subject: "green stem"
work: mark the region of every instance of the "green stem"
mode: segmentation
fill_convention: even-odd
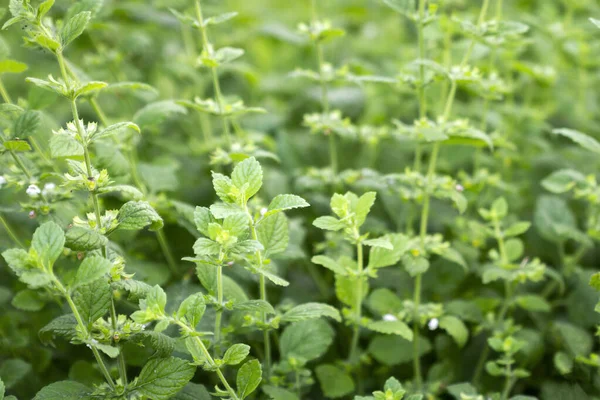
[[[315,44],[316,50],[319,73],[319,77],[321,92],[321,100],[322,110],[324,114],[329,114],[330,108],[328,90],[327,84],[324,72],[325,63],[323,47],[321,43],[317,41]],[[338,159],[335,136],[334,132],[325,132],[329,137],[328,142],[329,146],[330,166],[333,180],[336,177],[338,168]],[[317,17],[316,0],[311,0],[311,12],[313,24],[317,22]]]
[[[199,336],[196,335],[192,336],[200,348],[210,367],[214,367],[217,365]],[[223,384],[233,400],[239,400],[239,398],[222,373],[220,369],[216,368],[216,373],[222,383]],[[195,329],[177,320],[174,320],[175,324],[181,327],[186,334],[191,334],[195,333]]]
[[[513,379],[511,376],[511,366],[510,364],[506,366],[507,370],[507,374],[503,391],[501,396],[501,400],[508,400],[513,383]]]
[[[221,259],[217,268],[217,297],[218,307],[216,311],[215,326],[214,330],[215,340],[214,352],[215,356],[219,356],[220,352],[221,330],[221,325],[223,309],[223,289],[222,270],[223,268],[222,263]]]
[[[0,94],[3,99],[5,103],[12,104],[12,102],[7,90],[6,89],[1,79],[0,80]]]
[[[354,306],[356,314],[356,319],[352,339],[348,361],[353,362],[357,359],[358,345],[360,334],[360,327],[362,315],[362,306],[363,292],[362,294],[363,280],[362,274],[363,268],[363,250],[362,243],[359,238],[356,245],[357,251],[358,278],[355,289],[356,295],[356,302]],[[360,237],[357,231],[357,237]]]
[[[263,332],[265,356],[265,377],[270,378],[272,358],[271,355],[270,332],[267,326],[268,321],[266,312],[262,312],[262,322],[265,326]],[[244,208],[250,222],[251,235],[253,240],[258,241],[258,237],[255,222],[245,203]],[[260,299],[267,302],[267,297],[265,276],[261,273],[259,280]],[[256,255],[259,269],[264,268],[262,254],[260,251],[256,251],[255,255]]]
[[[217,67],[211,67],[211,71],[215,96],[219,109],[223,126],[223,131],[229,146],[231,146],[231,136],[228,118],[224,115],[225,111],[225,106],[224,99],[222,95],[218,76]],[[195,9],[196,17],[200,25],[199,28],[202,38],[202,43],[205,50],[211,54],[213,53],[213,49],[208,37],[207,29],[205,28],[200,0],[195,0]]]
[[[415,279],[414,304],[413,329],[413,364],[415,383],[418,391],[422,391],[422,374],[420,360],[420,316],[418,310],[420,304],[421,298],[422,274],[418,274]]]
[[[84,153],[84,160],[87,174],[89,179],[93,178],[91,158],[88,149],[86,133],[82,122],[79,117],[76,99],[72,98],[70,102],[72,114],[77,131],[82,141]],[[94,213],[96,218],[96,229],[100,231],[102,229],[101,214],[98,196],[95,188],[89,192],[91,197],[94,209]],[[62,77],[69,92],[72,86],[68,75],[64,57],[61,51],[57,51],[56,55],[59,65]],[[120,344],[115,344],[119,351],[118,360],[120,380],[123,385],[127,385],[126,365]],[[117,329],[117,317],[116,310],[114,306],[114,297],[111,296],[111,302],[110,315],[113,327],[113,331]],[[105,258],[108,258],[107,246],[102,247],[102,253]]]
[[[169,268],[173,274],[177,276],[179,273],[178,267],[174,257],[168,244],[168,242],[163,229],[156,230],[156,235],[160,246],[164,256],[165,256]]]
[[[478,385],[484,367],[486,362],[489,355],[490,348],[487,344],[487,337],[486,340],[484,344],[484,348],[480,355],[475,371],[473,375],[472,381],[474,386]]]
[[[74,315],[79,327],[86,337],[89,337],[89,333],[74,302],[66,289],[58,279],[53,275],[52,276],[53,280],[58,289],[63,295],[67,301],[70,308]],[[103,360],[96,347],[92,345],[89,346],[93,353],[98,365],[100,368],[106,380],[110,387],[114,390],[115,384]]]
[[[23,248],[25,247],[24,245],[12,229],[1,213],[0,214],[0,222],[4,227],[6,231],[11,238],[19,247]]]
[[[272,361],[271,360],[270,331],[268,328],[265,328],[263,332],[264,345],[265,349],[265,375],[268,379],[270,377],[271,365]],[[267,301],[266,286],[265,279],[264,275],[260,275],[259,281],[260,289],[260,299],[266,302]],[[262,314],[262,320],[263,324],[267,325],[267,316],[264,311]]]
[[[420,119],[425,119],[427,116],[427,109],[425,87],[425,67],[422,63],[426,56],[425,52],[424,35],[424,26],[423,22],[425,15],[425,9],[426,1],[422,0],[419,3],[419,21],[417,22],[418,36],[419,59],[421,63],[419,67],[419,85],[418,89],[419,113]],[[422,148],[421,144],[417,142],[415,153],[414,170],[418,172],[421,168]]]

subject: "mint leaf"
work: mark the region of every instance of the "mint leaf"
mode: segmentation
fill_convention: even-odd
[[[279,214],[271,215],[261,220],[256,230],[259,242],[261,243],[265,251],[265,257],[268,258],[276,254],[282,253],[287,249],[289,241],[288,222],[284,214],[280,213]]]
[[[284,322],[293,322],[323,317],[329,317],[341,323],[341,317],[338,310],[329,305],[321,303],[307,303],[296,306],[283,314],[281,321]]]
[[[72,17],[66,21],[60,33],[60,40],[62,47],[65,47],[84,32],[91,18],[91,12],[85,11],[77,14]]]
[[[110,287],[107,281],[103,279],[98,279],[86,285],[80,286],[76,289],[73,298],[74,303],[75,303],[84,322],[89,326],[107,313],[111,304],[111,292]]]
[[[285,194],[281,195],[277,195],[271,202],[268,207],[266,215],[271,215],[279,212],[288,210],[296,208],[300,208],[309,207],[309,203],[308,203],[302,198],[298,196],[289,194]]]
[[[382,320],[378,321],[374,321],[369,323],[368,328],[369,329],[380,333],[398,335],[409,341],[413,341],[413,333],[409,326],[405,323],[401,321],[389,321]]]
[[[145,364],[141,371],[137,381],[136,390],[148,397],[157,400],[166,400],[181,390],[191,379],[195,373],[196,367],[191,365],[185,360],[173,357],[165,358],[151,359]]]
[[[27,311],[38,311],[42,309],[45,305],[45,301],[41,297],[38,292],[32,290],[26,289],[18,292],[13,298],[11,302],[12,306],[20,310]]]
[[[108,260],[99,256],[94,256],[90,257],[87,257],[81,264],[78,269],[74,283],[74,287],[89,284],[102,277],[112,269],[112,263]]]
[[[204,297],[201,293],[197,293],[191,295],[184,300],[181,304],[177,312],[178,318],[183,319],[193,327],[196,327],[202,318],[206,308]]]
[[[235,344],[228,348],[223,357],[224,362],[229,365],[236,365],[242,362],[248,355],[250,351],[250,346],[243,344]]]
[[[74,226],[66,231],[65,238],[66,239],[65,246],[76,251],[89,251],[99,249],[107,245],[108,239],[98,231],[78,226]]]
[[[293,323],[286,327],[280,339],[280,350],[283,361],[291,357],[302,360],[306,362],[313,360],[323,355],[332,343],[335,333],[329,324],[324,319],[313,319],[311,320],[301,321]]]
[[[247,200],[256,194],[261,188],[263,181],[263,174],[262,169],[258,161],[254,157],[250,157],[236,165],[232,173],[231,178],[232,183],[242,192],[244,193],[244,200]]]
[[[346,224],[334,217],[328,216],[318,217],[314,222],[313,220],[313,225],[318,228],[325,230],[337,231],[346,227]]]
[[[238,396],[242,399],[246,398],[249,395],[256,389],[262,380],[262,369],[260,363],[255,359],[245,363],[238,371],[236,379],[236,383]]]
[[[459,346],[459,347],[463,347],[466,343],[469,336],[469,332],[467,328],[463,322],[456,317],[447,315],[443,316],[439,319],[439,324],[440,328],[444,329],[455,341]]]
[[[41,225],[34,233],[31,246],[36,253],[41,263],[47,267],[52,266],[62,253],[65,242],[65,235],[62,229],[54,222],[50,221]]]
[[[149,225],[152,232],[160,229],[163,227],[163,220],[149,203],[142,201],[131,201],[124,204],[119,211],[118,218],[118,229],[131,230],[140,230]]]
[[[315,370],[318,379],[322,390],[327,397],[332,398],[336,398],[343,397],[351,393],[355,390],[355,385],[351,376],[344,370],[334,365],[328,364],[324,364],[318,366]]]
[[[84,399],[93,392],[86,386],[78,382],[72,381],[59,381],[61,382],[56,382],[42,388],[36,395],[33,400],[57,400],[80,399]]]

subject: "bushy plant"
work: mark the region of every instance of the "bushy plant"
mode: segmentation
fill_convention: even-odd
[[[598,340],[600,276],[596,264],[600,225],[600,190],[597,183],[598,160],[600,7],[595,1],[412,0],[280,1],[145,0],[8,0],[0,10],[4,22],[0,44],[0,240],[0,399],[225,399],[528,400],[600,399]]]

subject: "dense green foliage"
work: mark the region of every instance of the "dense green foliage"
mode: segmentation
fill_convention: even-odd
[[[600,161],[600,4],[595,0],[77,0],[4,0],[0,41],[0,264],[0,399],[265,399],[286,400],[338,398],[361,400],[575,400],[600,399],[599,294],[600,189],[596,180]]]

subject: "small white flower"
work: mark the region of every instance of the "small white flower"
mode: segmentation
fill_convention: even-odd
[[[428,323],[428,327],[430,330],[434,330],[438,328],[439,324],[439,320],[436,318],[432,318]]]
[[[457,184],[455,187],[455,188],[458,192],[462,192],[464,191],[464,187],[460,184]]]
[[[56,187],[57,186],[53,183],[48,183],[44,185],[44,191],[51,191],[55,189]]]
[[[31,185],[27,188],[26,193],[31,197],[38,197],[41,192],[40,188],[36,185]]]
[[[5,177],[1,175],[0,176],[0,189],[5,183],[6,185],[7,181]]]
[[[397,318],[397,317],[392,314],[386,314],[383,316],[383,320],[391,322],[399,320]]]
[[[267,213],[268,209],[266,207],[262,207],[264,208],[261,208],[260,212],[261,216],[263,216]]]

